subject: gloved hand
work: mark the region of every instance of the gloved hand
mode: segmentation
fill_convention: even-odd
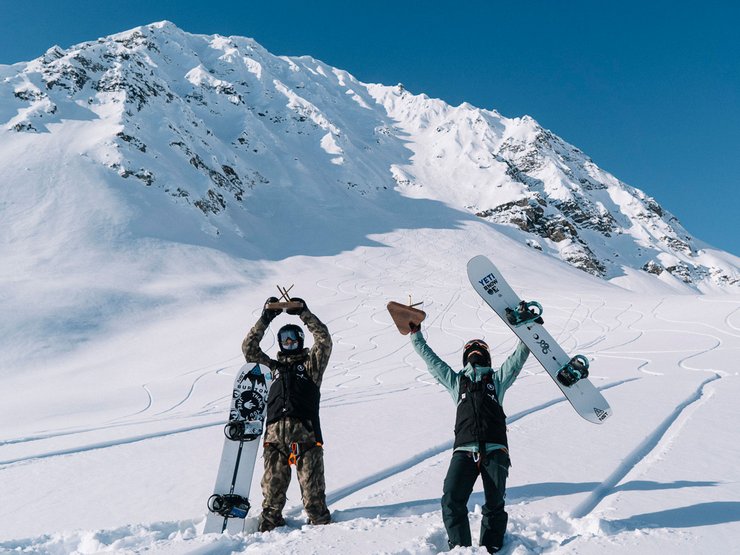
[[[291,315],[297,315],[301,314],[305,310],[307,310],[307,306],[304,300],[300,298],[294,297],[290,299],[293,302],[300,303],[301,306],[296,308],[286,310],[287,313]]]
[[[409,324],[409,328],[411,332],[412,333],[416,333],[420,331],[421,329],[420,325],[415,323],[412,321],[410,321]]]
[[[269,309],[267,306],[268,304],[278,302],[278,299],[275,297],[271,297],[266,300],[261,316],[261,318],[267,325],[278,316],[283,311],[280,309]]]

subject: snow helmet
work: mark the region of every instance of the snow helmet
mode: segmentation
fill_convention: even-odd
[[[279,329],[277,336],[280,350],[285,353],[301,351],[304,345],[304,332],[300,326],[293,324],[288,324]]]
[[[465,344],[463,351],[463,366],[467,366],[468,362],[477,366],[482,366],[491,367],[491,358],[489,348],[486,342],[480,339],[474,339]]]

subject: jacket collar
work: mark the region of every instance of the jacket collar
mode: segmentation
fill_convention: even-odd
[[[277,358],[278,362],[285,363],[290,363],[302,360],[308,358],[309,348],[305,348],[293,353],[285,353],[280,350],[277,354]]]
[[[478,366],[468,363],[462,371],[467,378],[474,382],[480,381],[485,374],[492,374],[494,370],[490,367]]]

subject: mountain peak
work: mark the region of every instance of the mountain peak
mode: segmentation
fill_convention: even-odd
[[[64,49],[54,46],[41,57],[5,72],[0,83],[0,141],[7,145],[20,142],[43,150],[50,135],[69,144],[79,144],[79,153],[104,173],[100,186],[128,191],[137,213],[154,222],[168,211],[217,242],[243,243],[247,252],[259,251],[259,245],[250,244],[249,231],[278,197],[301,198],[319,218],[333,218],[337,209],[355,211],[369,201],[383,211],[398,197],[433,200],[491,223],[494,229],[541,253],[552,255],[590,274],[619,283],[622,276],[636,272],[659,279],[675,288],[739,287],[737,257],[701,245],[655,200],[599,168],[588,156],[527,116],[510,119],[464,102],[456,107],[423,94],[412,94],[403,86],[365,85],[351,75],[307,56],[274,56],[250,38],[188,34],[166,20]]]

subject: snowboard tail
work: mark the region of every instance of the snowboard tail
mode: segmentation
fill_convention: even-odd
[[[491,261],[480,254],[469,261],[467,267],[468,276],[473,287],[480,296],[527,346],[557,385],[579,415],[590,422],[598,424],[603,423],[612,413],[612,409],[603,396],[588,379],[589,371],[588,359],[584,355],[569,356],[544,327],[543,310],[540,304],[534,301],[526,302],[521,300]]]

